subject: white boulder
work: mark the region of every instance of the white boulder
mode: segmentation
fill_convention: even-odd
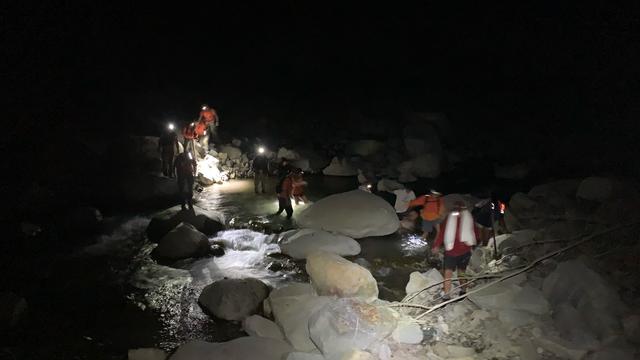
[[[390,335],[396,327],[396,316],[390,309],[360,302],[356,299],[337,299],[327,304],[309,318],[309,327],[311,338],[325,357],[346,352],[353,349],[363,350],[376,349],[385,338]]]
[[[317,351],[316,345],[311,341],[308,324],[310,316],[321,308],[332,299],[324,296],[304,295],[282,296],[285,294],[280,294],[273,298],[270,298],[269,301],[275,321],[282,329],[286,338],[296,350],[306,352]]]
[[[350,256],[359,254],[361,250],[359,243],[351,238],[346,236],[333,234],[322,230],[306,229],[292,230],[282,234],[279,241],[281,252],[295,259],[304,259],[310,254],[319,250],[330,252],[343,256]]]
[[[266,284],[259,280],[250,278],[244,279],[225,279],[217,281],[205,287],[198,299],[199,304],[215,316],[222,319],[236,321],[242,320],[248,316],[257,312],[262,302],[269,295],[269,289]]]
[[[230,145],[226,144],[228,145],[223,145],[220,147],[219,156],[221,152],[226,154],[228,159],[235,160],[240,159],[242,155],[242,151],[237,147]]]
[[[357,297],[369,301],[377,300],[378,292],[377,282],[368,270],[335,254],[324,252],[317,252],[310,255],[307,259],[306,270],[311,280],[313,286],[320,295],[334,295],[340,297]]]
[[[600,202],[607,200],[613,195],[614,185],[612,180],[607,178],[599,177],[588,177],[582,181],[578,187],[576,194],[577,197],[582,199]]]
[[[186,223],[180,223],[176,228],[172,230],[160,240],[158,245],[154,250],[154,255],[160,258],[173,260],[201,256],[205,255],[209,249],[209,244],[207,236],[196,229],[193,225]]]
[[[348,192],[332,195],[318,201],[302,211],[299,215],[298,220],[299,227],[318,229],[341,234],[357,239],[369,236],[383,236],[396,232],[400,225],[394,208],[382,198],[364,191],[355,190]]]
[[[409,281],[405,288],[406,294],[409,295],[422,290],[426,288],[431,287],[429,290],[422,292],[419,298],[424,298],[428,296],[437,294],[440,290],[440,287],[436,285],[439,284],[444,280],[441,273],[436,269],[430,269],[429,271],[422,273],[416,271],[411,273]]]
[[[139,349],[132,349],[128,350],[128,360],[164,360],[167,358],[167,354],[163,350],[154,348],[141,348]]]
[[[353,166],[349,160],[345,158],[341,159],[334,157],[331,162],[327,167],[323,169],[322,173],[325,175],[334,176],[357,176],[357,169]]]
[[[244,331],[251,336],[271,338],[284,340],[284,336],[280,328],[274,322],[263,317],[258,315],[253,315],[248,317],[243,320],[242,325]]]
[[[293,350],[289,344],[284,341],[275,339],[256,337],[243,337],[222,343],[211,343],[199,340],[194,340],[180,346],[176,352],[171,356],[170,360],[212,360],[216,359],[233,360],[262,359],[260,360],[281,360],[283,356]]]

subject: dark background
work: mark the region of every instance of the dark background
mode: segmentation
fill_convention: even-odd
[[[71,151],[56,152],[60,146],[72,148],[70,139],[92,131],[106,137],[124,133],[157,135],[167,121],[188,122],[196,116],[200,103],[209,103],[220,112],[223,131],[237,136],[314,137],[314,141],[331,142],[337,137],[359,138],[356,118],[387,125],[392,131],[399,130],[407,112],[433,111],[446,113],[456,132],[446,146],[480,137],[481,141],[501,144],[495,162],[544,161],[557,152],[567,154],[558,169],[575,160],[575,166],[565,175],[603,173],[638,176],[637,118],[640,113],[640,26],[639,5],[605,2],[579,6],[555,2],[465,3],[424,2],[420,6],[341,4],[307,4],[297,1],[265,2],[259,3],[211,2],[207,8],[133,4],[96,4],[46,1],[35,5],[7,5],[2,20],[6,56],[1,67],[7,102],[2,148],[16,154],[6,170],[21,168],[13,178],[19,183],[48,175],[39,162],[68,160]]]

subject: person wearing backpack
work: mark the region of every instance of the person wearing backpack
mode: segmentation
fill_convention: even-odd
[[[285,177],[281,178],[276,186],[276,190],[279,206],[278,210],[275,215],[280,215],[285,210],[287,214],[287,219],[291,219],[293,213],[293,209],[292,205],[291,198],[293,191],[293,181],[292,176],[290,170]]]
[[[408,207],[410,209],[420,209],[420,213],[422,221],[423,238],[426,240],[431,232],[435,229],[437,237],[439,230],[439,225],[446,211],[442,197],[442,194],[432,189],[429,194],[422,195],[411,201]]]
[[[432,246],[432,254],[438,254],[440,246],[444,246],[444,257],[443,262],[444,272],[443,295],[442,300],[446,301],[450,299],[451,283],[451,279],[454,271],[457,271],[457,276],[462,287],[460,295],[463,295],[466,291],[466,279],[464,279],[465,273],[470,260],[472,247],[477,244],[474,226],[474,220],[471,213],[463,202],[456,202],[453,209],[442,223],[442,228]]]

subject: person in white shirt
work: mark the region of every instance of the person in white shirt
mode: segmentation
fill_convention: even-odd
[[[398,189],[393,191],[396,197],[395,205],[394,206],[397,214],[401,214],[405,213],[408,209],[410,202],[416,198],[414,191],[408,188],[404,188],[402,189]]]

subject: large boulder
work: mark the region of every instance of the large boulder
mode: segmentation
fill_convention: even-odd
[[[264,337],[284,340],[284,336],[280,328],[274,322],[263,317],[258,315],[251,315],[243,320],[242,325],[244,331],[251,336]]]
[[[236,321],[242,320],[248,316],[257,313],[263,300],[269,295],[269,287],[260,280],[250,278],[244,279],[225,279],[217,281],[205,287],[198,299],[199,304],[215,316],[222,319]]]
[[[368,157],[377,153],[384,149],[385,145],[384,143],[376,140],[360,140],[348,143],[345,149],[348,155],[356,155],[364,157]]]
[[[302,211],[299,215],[298,220],[299,227],[318,229],[342,234],[354,238],[361,238],[369,236],[383,236],[396,232],[400,224],[394,208],[387,202],[379,197],[364,191],[355,190],[348,192],[332,195],[318,201]]]
[[[199,231],[191,224],[181,223],[175,229],[171,231],[160,240],[157,247],[153,251],[154,256],[163,259],[175,260],[202,256],[206,255],[209,250],[209,244],[207,236]]]
[[[273,298],[269,298],[269,302],[275,321],[282,329],[287,339],[293,346],[296,350],[308,352],[317,350],[316,346],[312,341],[310,337],[308,323],[311,316],[331,300],[331,297],[311,295],[293,295],[296,291],[289,291],[289,296],[284,296],[288,294],[277,295]]]
[[[590,177],[583,180],[578,187],[576,194],[577,197],[582,199],[600,202],[610,199],[613,194],[614,188],[614,183],[611,179],[607,178],[597,177]]]
[[[216,359],[233,360],[259,359],[264,360],[281,360],[288,353],[294,351],[289,344],[282,340],[258,337],[242,337],[223,343],[211,343],[199,340],[194,340],[180,346],[175,353],[171,356],[170,360],[212,360]]]
[[[325,357],[343,353],[353,349],[364,350],[370,350],[377,349],[381,342],[396,329],[396,316],[393,311],[385,307],[381,307],[361,302],[355,299],[337,299],[327,304],[313,315],[309,320],[309,329],[312,340]]]
[[[312,254],[307,259],[306,270],[309,275],[313,286],[319,295],[334,295],[340,297],[358,297],[370,302],[378,298],[378,289],[376,280],[368,270],[335,254],[320,251]]]
[[[191,224],[199,231],[207,235],[211,236],[224,229],[224,216],[218,212],[195,207],[193,211],[187,211],[181,210],[180,206],[175,206],[165,210],[154,215],[146,230],[147,237],[153,242],[157,242],[182,222]]]
[[[322,173],[325,175],[334,176],[353,176],[357,175],[357,170],[355,166],[346,158],[339,159],[338,157],[334,157],[331,162],[327,167],[323,169]]]
[[[522,287],[515,284],[503,283],[499,283],[467,296],[469,299],[482,309],[489,310],[509,310],[525,312],[536,315],[543,315],[549,312],[549,304],[540,291],[530,286],[526,286]]]
[[[232,145],[222,145],[219,150],[219,154],[222,153],[226,154],[226,158],[233,160],[239,160],[242,156],[242,152],[239,148]]]
[[[346,236],[333,234],[322,230],[306,229],[291,230],[282,234],[279,241],[279,245],[283,254],[285,254],[295,259],[304,259],[310,254],[319,250],[330,252],[343,256],[350,256],[359,254],[361,250],[359,243],[351,238]]]
[[[573,306],[583,317],[588,329],[600,339],[605,339],[621,331],[622,327],[620,318],[627,309],[618,296],[617,292],[604,278],[587,266],[579,258],[560,263],[553,272],[544,279],[542,290],[554,310],[567,304]]]

